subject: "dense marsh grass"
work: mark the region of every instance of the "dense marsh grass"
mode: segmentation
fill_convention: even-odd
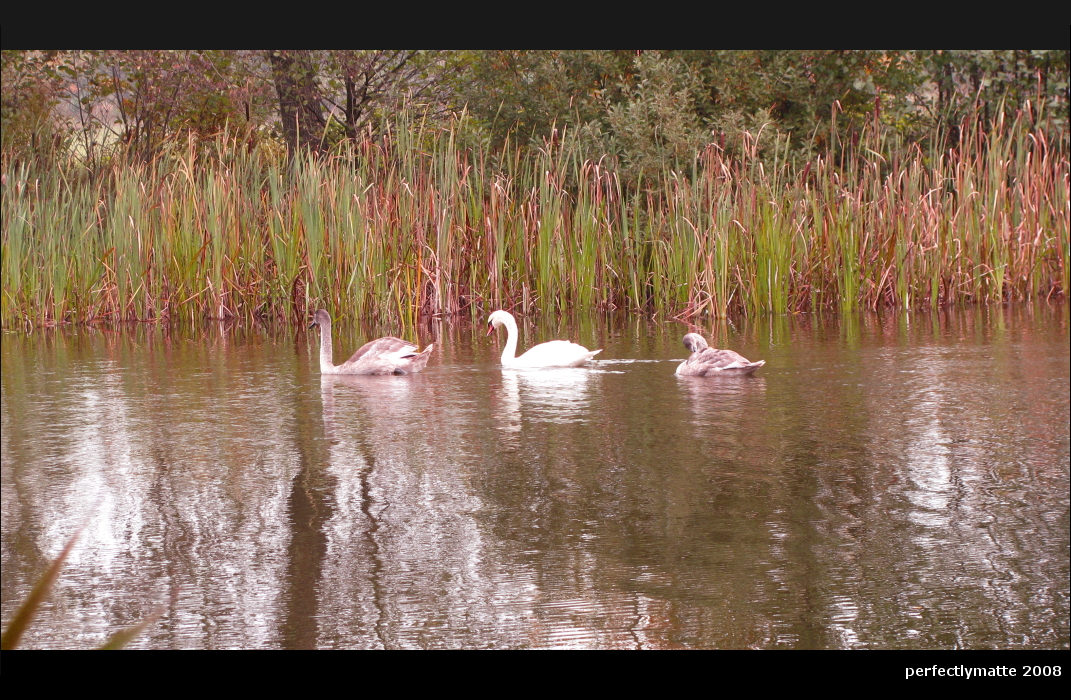
[[[733,159],[711,144],[689,166],[627,190],[604,161],[583,160],[576,142],[561,136],[531,154],[515,149],[494,153],[457,147],[457,131],[429,131],[418,123],[398,128],[380,143],[364,142],[328,158],[294,158],[232,142],[207,146],[181,142],[152,162],[121,158],[91,173],[73,158],[65,167],[43,167],[9,153],[3,157],[1,321],[7,327],[77,322],[221,318],[305,320],[312,307],[324,306],[337,316],[412,326],[418,317],[505,308],[525,311],[603,308],[682,318],[841,309],[932,306],[1062,295],[1068,291],[1069,190],[1068,143],[1055,143],[1023,119],[981,126],[977,119],[964,122],[957,147],[939,154],[904,145],[879,127],[869,127],[829,156],[796,165],[784,153],[761,159],[754,148]]]

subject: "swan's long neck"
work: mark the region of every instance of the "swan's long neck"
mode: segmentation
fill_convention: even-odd
[[[335,367],[333,361],[331,323],[328,321],[319,323],[320,335],[320,368],[321,374],[331,374],[335,373]]]
[[[514,318],[508,315],[503,322],[507,330],[507,340],[501,356],[501,364],[505,365],[510,364],[515,360],[518,340],[518,328]]]

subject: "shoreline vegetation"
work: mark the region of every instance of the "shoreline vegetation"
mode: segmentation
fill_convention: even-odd
[[[193,321],[207,318],[307,323],[308,313],[321,307],[363,322],[413,324],[419,317],[511,311],[615,310],[694,321],[701,318],[837,310],[908,308],[1066,297],[1069,286],[1069,154],[1065,134],[1044,129],[1035,109],[986,122],[976,113],[959,123],[956,144],[941,151],[903,143],[881,123],[867,124],[823,155],[800,162],[786,148],[759,151],[757,133],[731,154],[712,143],[695,153],[692,162],[625,185],[605,159],[592,161],[569,128],[558,129],[540,148],[459,146],[459,128],[399,120],[376,140],[345,142],[326,154],[287,153],[224,135],[212,141],[175,138],[148,160],[128,151],[90,168],[73,153],[24,158],[6,152],[2,167],[2,284],[0,322],[5,329],[80,323]]]

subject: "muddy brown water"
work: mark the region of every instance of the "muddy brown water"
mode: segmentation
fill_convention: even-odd
[[[849,316],[790,316],[688,327],[678,323],[597,316],[522,321],[521,347],[562,336],[603,351],[588,368],[515,372],[497,365],[504,336],[485,337],[481,324],[447,320],[408,333],[441,345],[424,373],[405,377],[319,377],[316,335],[291,329],[103,327],[3,333],[0,423],[2,437],[2,605],[4,623],[75,529],[87,525],[22,646],[33,648],[89,648],[162,606],[161,617],[130,645],[134,648],[1069,648],[1069,350],[1068,307],[1038,303],[918,313]],[[688,329],[767,365],[751,377],[715,379],[675,377]],[[345,357],[366,339],[361,328],[336,327],[335,356]]]

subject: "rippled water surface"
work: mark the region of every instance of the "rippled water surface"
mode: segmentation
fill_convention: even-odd
[[[604,350],[587,369],[503,371],[496,358],[505,340],[462,321],[426,325],[409,334],[442,344],[423,374],[401,377],[325,377],[318,375],[315,332],[208,327],[194,331],[146,326],[4,333],[2,347],[2,604],[4,623],[73,532],[87,524],[23,647],[91,647],[162,606],[162,616],[130,646],[156,648],[1069,648],[1069,338],[1067,306],[1039,304],[861,317],[781,317],[692,329],[767,366],[747,378],[676,378],[686,325],[599,317],[522,323],[521,346],[562,336]],[[335,355],[348,356],[365,338],[362,330],[336,327]]]

